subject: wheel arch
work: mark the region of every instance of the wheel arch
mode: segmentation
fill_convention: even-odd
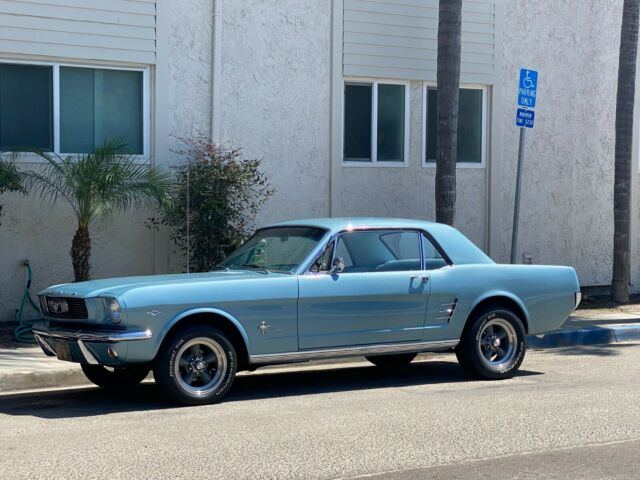
[[[181,313],[173,319],[163,331],[161,337],[159,347],[176,331],[181,328],[194,325],[207,325],[216,327],[229,338],[235,349],[238,356],[239,370],[244,368],[248,365],[249,353],[249,340],[246,332],[239,321],[233,316],[222,310],[210,308],[198,308]]]
[[[523,324],[526,333],[528,334],[529,330],[529,316],[525,305],[518,297],[506,292],[492,292],[478,299],[472,307],[465,322],[465,330],[470,326],[472,318],[473,320],[479,311],[492,307],[505,307],[511,310],[519,317]]]

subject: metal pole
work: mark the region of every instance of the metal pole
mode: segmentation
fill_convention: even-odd
[[[518,154],[517,172],[513,218],[510,264],[516,264],[516,259],[518,232],[520,201],[522,174],[522,169],[524,156],[524,152],[525,130],[527,129],[520,127],[519,147]]]

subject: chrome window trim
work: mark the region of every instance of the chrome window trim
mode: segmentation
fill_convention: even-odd
[[[297,275],[326,275],[326,272],[312,272],[311,268],[315,262],[319,257],[332,242],[336,241],[341,234],[357,231],[369,231],[382,230],[393,231],[397,230],[417,232],[420,235],[424,235],[433,245],[443,258],[447,264],[441,269],[453,266],[454,264],[439,243],[433,237],[430,233],[425,230],[420,228],[395,226],[390,227],[368,226],[345,228],[330,235],[326,243],[320,240],[321,247],[310,253],[310,259],[300,264],[305,266]],[[420,238],[421,271],[425,271],[426,263],[423,249],[422,238]],[[335,254],[335,247],[330,265],[332,264]],[[368,273],[389,273],[387,272],[365,272]],[[340,274],[349,274],[350,272]]]
[[[346,357],[361,356],[376,354],[384,354],[414,352],[436,351],[452,349],[458,345],[459,340],[447,340],[445,341],[413,342],[409,343],[387,344],[381,344],[358,346],[291,352],[271,354],[250,355],[249,360],[250,364],[257,364],[284,363],[321,359]]]

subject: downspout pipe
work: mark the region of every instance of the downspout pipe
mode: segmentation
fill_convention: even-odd
[[[211,130],[210,135],[212,143],[220,144],[220,102],[221,80],[221,62],[222,18],[222,0],[213,0],[213,17],[212,40],[212,81],[211,104]]]

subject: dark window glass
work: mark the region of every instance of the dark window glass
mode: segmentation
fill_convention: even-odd
[[[460,89],[459,106],[458,135],[457,163],[480,163],[482,159],[482,145],[483,141],[482,134],[483,96],[482,90],[476,89]],[[427,162],[435,162],[436,155],[437,137],[437,90],[429,87],[427,95],[427,129],[426,133],[427,145]]]
[[[372,90],[373,86],[370,84],[345,84],[344,113],[344,159],[347,161],[371,161],[371,127],[372,105]]]
[[[446,261],[431,241],[431,240],[424,235],[422,235],[423,251],[425,262],[425,270],[432,270],[441,268],[447,265]]]
[[[6,151],[21,148],[32,148],[46,150],[53,150],[53,136],[52,67],[46,66],[7,64],[0,64],[0,150]]]
[[[405,127],[405,85],[379,84],[378,89],[377,150],[377,161],[404,162]]]
[[[61,142],[60,151],[67,153],[90,153],[107,139],[118,139],[127,145],[128,151],[133,154],[143,154],[143,73],[138,71],[129,71],[68,67],[60,67],[60,134]]]
[[[339,238],[335,256],[345,258],[345,273],[354,272],[374,272],[420,270],[420,242],[418,233],[410,231],[384,230],[375,230],[371,231],[356,231],[342,234]]]

